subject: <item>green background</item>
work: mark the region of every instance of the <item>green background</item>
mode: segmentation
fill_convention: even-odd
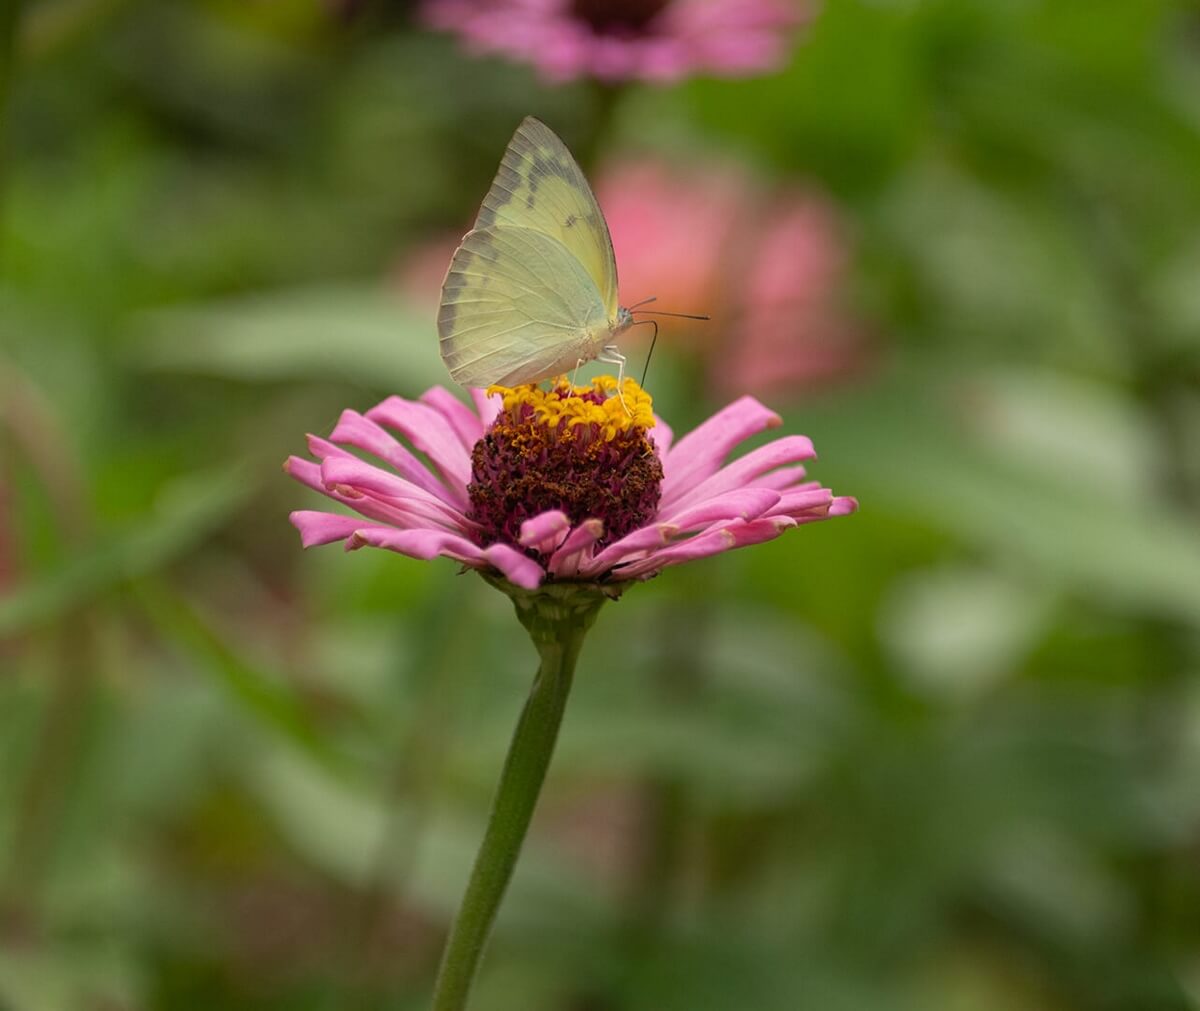
[[[836,199],[854,242],[846,298],[876,336],[872,367],[822,388],[776,392],[769,401],[821,451],[814,476],[863,503],[859,515],[794,531],[774,543],[671,571],[606,608],[586,645],[549,784],[478,985],[477,1011],[1170,1011],[1200,1003],[1200,17],[1194,5],[1156,0],[828,0],[781,73],[749,81],[694,80],[671,88],[544,85],[528,68],[465,56],[453,39],[421,32],[402,5],[91,0],[42,0],[16,18],[0,186],[0,532],[15,577],[0,589],[0,1007],[13,1010],[425,1008],[438,955],[536,658],[503,597],[449,562],[300,548],[286,513],[318,500],[279,472],[281,460],[349,408],[445,382],[428,307],[405,303],[393,276],[404,254],[469,222],[516,122],[533,112],[557,127],[590,171],[627,151],[740,161],[761,180],[820,187]],[[684,342],[658,353],[648,386],[677,432],[716,407]]]

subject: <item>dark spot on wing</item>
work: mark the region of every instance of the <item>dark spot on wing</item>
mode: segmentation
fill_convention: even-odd
[[[515,193],[520,187],[522,179],[518,169],[520,162],[519,158],[515,163],[510,162],[507,153],[497,173],[496,179],[486,198],[491,206],[486,203],[481,207],[476,219],[474,228],[478,230],[488,228],[496,222],[500,210],[511,202]],[[496,187],[497,182],[501,183],[501,187]]]
[[[569,166],[559,159],[554,157],[544,158],[535,153],[532,157],[532,162],[535,170],[545,175],[559,177],[573,186],[577,185],[577,179],[576,175]]]
[[[573,227],[576,223],[578,221],[578,217],[574,214],[570,214],[566,219],[564,223],[565,227],[569,229]]]
[[[535,205],[535,195],[532,187],[531,190],[527,196],[525,203],[526,209],[532,209]]]

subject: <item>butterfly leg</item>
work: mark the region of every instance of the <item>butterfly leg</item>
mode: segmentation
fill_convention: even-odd
[[[614,364],[618,366],[617,391],[620,402],[627,414],[632,414],[627,405],[623,395],[623,370],[626,359],[615,345],[604,346],[602,353],[597,357],[597,361],[607,364]]]
[[[586,360],[582,358],[577,359],[577,363],[571,379],[572,393],[577,385],[577,377],[579,369]]]

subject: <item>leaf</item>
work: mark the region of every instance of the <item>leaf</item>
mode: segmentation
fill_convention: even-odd
[[[139,365],[147,369],[183,372],[200,372],[254,382],[332,378],[391,391],[415,392],[446,377],[437,352],[438,343],[433,313],[421,311],[397,297],[372,288],[314,287],[236,298],[146,314],[135,326],[140,332],[133,351]]]
[[[1069,468],[1050,475],[1032,443],[1022,461],[983,427],[995,416],[991,399],[998,392],[985,381],[932,381],[939,373],[929,365],[920,371],[904,369],[862,399],[850,398],[822,420],[815,441],[822,451],[819,477],[859,497],[865,511],[892,511],[924,517],[928,523],[1026,569],[1036,578],[1056,577],[1081,595],[1152,614],[1169,615],[1193,624],[1200,609],[1200,540],[1195,525],[1147,482],[1136,499],[1120,494],[1098,494],[1093,481],[1073,480]]]
[[[132,1007],[142,983],[139,967],[127,947],[107,939],[102,942],[61,941],[50,947],[24,952],[15,946],[0,955],[0,1006],[7,1011],[41,1011],[49,1008]]]
[[[60,569],[0,597],[0,640],[52,619],[116,585],[154,571],[195,547],[230,517],[248,498],[254,486],[238,468],[217,474],[192,474],[169,485],[163,497],[163,507],[159,515],[149,517],[141,526],[71,560]]]
[[[306,753],[326,764],[337,764],[339,758],[321,735],[298,696],[279,678],[271,679],[241,657],[190,603],[160,581],[150,586],[136,586],[138,597],[149,614],[172,640],[194,655],[204,668],[212,672],[222,686],[257,722],[274,730]]]

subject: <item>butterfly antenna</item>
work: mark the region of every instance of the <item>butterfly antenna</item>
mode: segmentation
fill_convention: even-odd
[[[655,302],[657,300],[656,296],[650,296],[626,308],[631,312],[637,309],[641,306]]]
[[[631,325],[650,325],[654,327],[652,339],[640,383],[639,385],[644,386],[650,362],[657,339],[658,333],[658,323],[654,320],[641,320]]]
[[[648,315],[655,315],[676,317],[697,320],[710,320],[712,316],[705,314],[690,314],[657,310],[637,310],[638,312]],[[634,307],[630,307],[630,312],[634,311]]]

